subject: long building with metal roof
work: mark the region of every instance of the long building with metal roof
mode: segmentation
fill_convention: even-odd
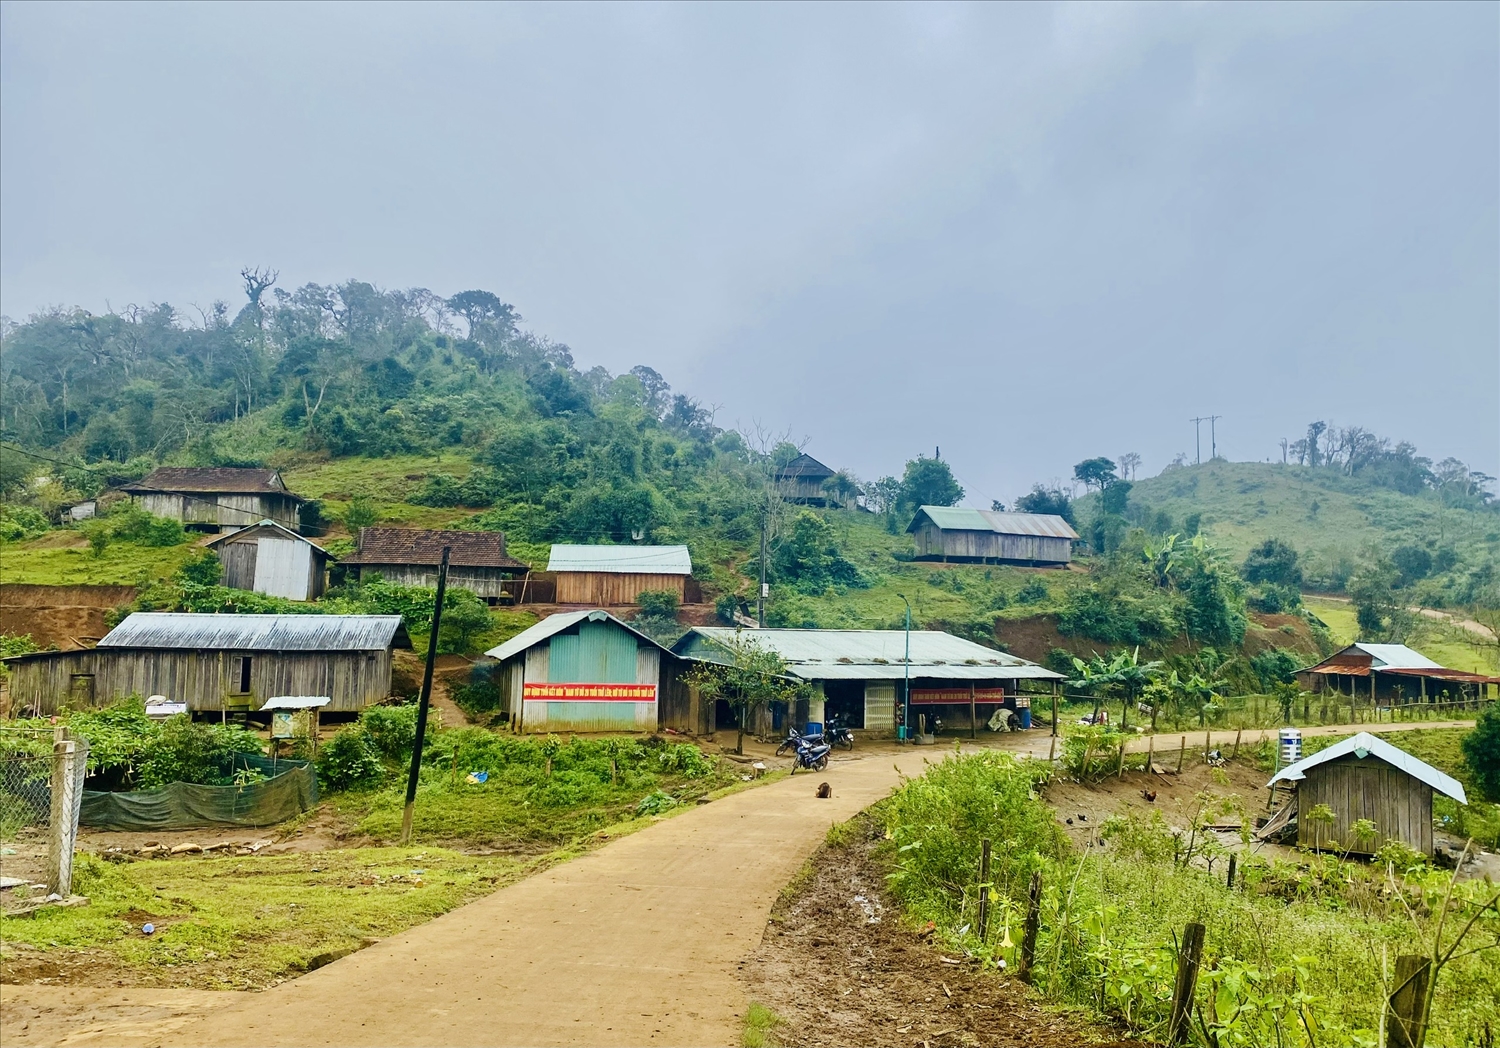
[[[907,530],[913,537],[918,559],[980,563],[1010,563],[1053,566],[1065,565],[1071,561],[1072,542],[1080,537],[1066,520],[1059,515],[1002,512],[953,507],[921,506]]]
[[[556,602],[565,605],[619,606],[636,604],[640,592],[672,592],[680,603],[690,602],[689,596],[696,598],[696,586],[690,586],[692,565],[688,548],[683,545],[661,546],[555,544],[551,549],[547,571],[556,573]]]

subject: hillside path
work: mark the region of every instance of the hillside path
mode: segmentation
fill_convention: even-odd
[[[269,991],[228,1002],[202,1021],[178,1025],[150,1043],[192,1045],[737,1045],[746,1006],[736,967],[759,944],[775,897],[817,847],[828,829],[888,794],[902,773],[919,775],[931,750],[837,760],[824,773],[800,774],[696,808],[498,892]],[[832,799],[816,799],[815,788],[825,780],[833,787]]]

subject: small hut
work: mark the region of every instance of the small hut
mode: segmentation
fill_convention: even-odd
[[[315,600],[324,593],[328,562],[333,558],[326,550],[299,534],[270,519],[265,519],[256,524],[218,536],[204,544],[217,552],[223,565],[223,584],[229,587],[300,601]]]
[[[675,594],[680,603],[697,603],[699,591],[691,578],[692,564],[687,546],[579,545],[556,544],[551,547],[547,571],[556,573],[556,603],[606,606],[632,606],[643,591],[667,591]]]
[[[1373,854],[1388,840],[1395,839],[1424,854],[1433,853],[1433,798],[1435,791],[1466,805],[1466,794],[1460,782],[1373,734],[1361,732],[1281,770],[1267,783],[1269,788],[1283,782],[1296,785],[1297,843],[1306,847],[1365,855]],[[1320,804],[1333,812],[1332,822],[1309,817]],[[1376,827],[1371,835],[1360,835],[1355,824],[1366,819]]]
[[[775,478],[776,487],[782,498],[788,502],[817,506],[838,505],[838,501],[824,487],[825,482],[835,475],[835,471],[806,453],[799,455],[776,471]]]
[[[221,531],[251,526],[268,518],[292,529],[299,527],[301,505],[305,500],[287,490],[279,472],[275,469],[199,467],[159,467],[140,480],[119,488],[152,514],[181,521],[185,526],[202,530]]]
[[[1013,513],[962,508],[923,505],[917,512],[907,530],[913,537],[917,559],[967,563],[1008,563],[1037,566],[1065,566],[1071,561],[1072,542],[1080,537],[1061,515]]]

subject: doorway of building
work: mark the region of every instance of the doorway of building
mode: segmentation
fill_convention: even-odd
[[[865,729],[864,681],[824,681],[825,699],[825,721],[835,721],[844,728]]]

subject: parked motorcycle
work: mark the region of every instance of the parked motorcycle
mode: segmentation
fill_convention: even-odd
[[[792,775],[800,767],[810,770],[820,771],[827,768],[831,747],[823,737],[806,737],[798,736],[795,742],[796,752],[791,772]]]
[[[787,736],[776,749],[775,753],[778,757],[795,748],[800,741],[806,741],[816,744],[824,742],[824,736],[820,734],[812,734],[804,735],[800,733],[793,727],[789,727]]]
[[[826,725],[825,737],[831,746],[839,746],[852,751],[854,744],[854,738],[850,729],[841,725],[835,720],[829,720]]]

